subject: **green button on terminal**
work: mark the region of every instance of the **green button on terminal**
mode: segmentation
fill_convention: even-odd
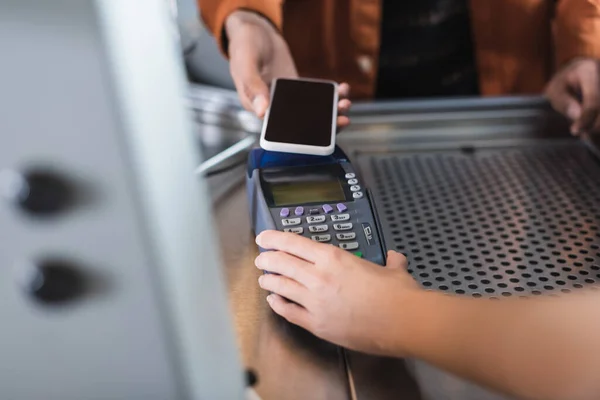
[[[363,257],[363,253],[360,251],[356,251],[358,252],[354,252],[353,254],[358,257],[361,258]]]

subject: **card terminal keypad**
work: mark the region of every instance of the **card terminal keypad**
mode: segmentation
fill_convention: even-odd
[[[342,202],[335,204],[318,204],[310,206],[296,206],[275,210],[274,215],[280,215],[280,221],[284,231],[299,234],[318,242],[332,244],[362,257],[370,244],[363,234],[362,217],[359,205],[369,201],[363,198],[363,194],[358,180],[353,172],[347,172],[344,177],[353,196],[353,200],[349,202]],[[302,217],[300,222],[291,216],[298,216],[303,214],[307,215]]]
[[[285,227],[283,230],[287,232],[299,234],[321,243],[328,243],[333,244],[345,250],[352,251],[358,251],[361,247],[357,240],[357,226],[352,222],[352,215],[357,213],[348,212],[349,209],[347,205],[340,203],[335,205],[330,205],[320,210],[327,210],[328,215],[311,215],[307,216],[298,224],[298,218],[281,218],[281,225]],[[304,225],[302,226],[287,227],[292,224]],[[345,210],[341,213],[337,210]]]

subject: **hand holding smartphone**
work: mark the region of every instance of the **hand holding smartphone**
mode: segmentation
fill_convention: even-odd
[[[332,81],[305,79],[275,79],[271,91],[271,104],[266,114],[259,145],[265,150],[292,153],[326,156],[334,152],[337,124],[338,92],[338,84]]]

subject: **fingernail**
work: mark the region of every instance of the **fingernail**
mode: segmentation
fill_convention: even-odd
[[[269,294],[266,298],[267,302],[270,304],[272,303],[274,299],[272,294]]]
[[[255,239],[255,243],[260,246],[261,244],[261,234],[259,234]]]
[[[253,107],[256,114],[260,114],[265,111],[264,110],[266,107],[266,100],[263,95],[258,95],[253,101]]]
[[[258,278],[258,282],[261,287],[262,285],[262,281],[264,277],[264,275],[262,275]]]
[[[568,118],[569,118],[574,121],[580,118],[581,111],[580,107],[576,104],[571,104],[568,108],[566,113]]]

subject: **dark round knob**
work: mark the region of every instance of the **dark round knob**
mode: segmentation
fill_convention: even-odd
[[[69,205],[71,198],[71,194],[70,186],[65,179],[54,173],[46,171],[31,170],[21,174],[21,173],[13,171],[3,171],[1,176],[0,187],[3,196],[11,202],[21,208],[22,210],[32,214],[52,214],[63,210]]]
[[[251,369],[247,369],[246,372],[246,382],[248,387],[253,387],[257,384],[258,380],[256,373]]]
[[[49,304],[61,303],[73,300],[79,297],[84,291],[84,281],[81,273],[76,266],[63,261],[48,261],[37,264],[33,264],[26,266],[26,271],[24,271],[26,292],[37,301]]]
[[[470,145],[466,145],[462,147],[461,148],[460,150],[465,154],[471,155],[475,153],[476,152],[476,148],[474,146]]]

